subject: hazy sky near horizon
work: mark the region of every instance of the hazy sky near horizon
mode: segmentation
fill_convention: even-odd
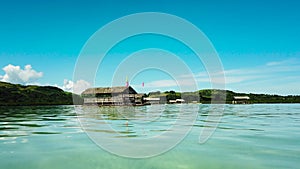
[[[83,80],[72,82],[74,68],[79,54],[86,41],[99,29],[111,21],[130,14],[145,12],[159,12],[172,14],[187,20],[199,28],[208,38],[214,46],[223,65],[226,78],[226,88],[233,91],[244,92],[279,94],[285,95],[292,94],[300,95],[300,22],[299,1],[265,1],[253,0],[249,1],[235,0],[224,1],[220,0],[205,1],[187,0],[157,0],[151,1],[147,0],[109,0],[105,1],[51,0],[40,1],[36,0],[9,0],[0,2],[0,80],[16,83],[28,84],[55,85],[67,90],[71,89],[75,85],[82,85],[82,88],[92,86],[102,86],[109,85],[109,79],[115,68],[120,62],[134,51],[133,46],[139,46],[135,49],[155,47],[171,50],[187,63],[194,75],[200,89],[210,87],[205,70],[202,65],[194,62],[188,49],[173,40],[153,36],[135,37],[114,47],[103,63],[106,75],[98,74],[94,85]],[[171,77],[161,72],[151,71],[136,77],[129,77],[130,82],[136,87],[139,92],[145,92],[158,89],[163,90],[176,90],[177,88]],[[138,85],[145,81],[144,88]]]

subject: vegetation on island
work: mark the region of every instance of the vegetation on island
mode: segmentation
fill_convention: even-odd
[[[68,92],[64,91],[59,88],[51,86],[44,86],[28,85],[28,86],[17,84],[13,84],[4,82],[0,82],[0,106],[30,105],[62,105],[83,104],[83,99],[81,96]],[[213,99],[213,103],[225,103],[229,104],[233,102],[234,96],[246,96],[250,97],[249,103],[300,103],[300,95],[291,95],[285,96],[265,94],[241,93],[237,93],[229,90],[207,89],[197,91],[193,92],[179,92],[171,91],[159,92],[161,91],[147,93],[144,97],[159,97],[162,103],[168,103],[170,100],[183,99],[188,103],[193,102],[197,102],[211,104]]]
[[[152,92],[146,95],[148,97],[159,97],[168,102],[170,100],[183,99],[187,102],[191,102],[195,101],[208,104],[213,102],[216,103],[224,103],[231,104],[234,99],[234,96],[246,96],[250,97],[249,103],[300,103],[300,96],[298,95],[291,95],[285,96],[266,94],[241,93],[237,93],[229,90],[207,89],[203,89],[195,92],[183,92],[183,93],[172,91],[161,92],[157,91],[158,92]]]
[[[73,103],[73,97],[74,95],[75,104],[81,104],[83,103],[83,99],[78,95],[67,92],[59,88],[51,86],[44,86],[28,85],[28,86],[17,84],[13,84],[4,82],[0,82],[0,106],[4,106],[27,105],[72,105]]]

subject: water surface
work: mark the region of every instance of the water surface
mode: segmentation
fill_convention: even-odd
[[[139,168],[160,168],[164,169],[171,168],[247,168],[298,168],[300,157],[300,104],[277,104],[257,105],[225,105],[225,110],[222,118],[214,134],[205,144],[199,144],[199,135],[202,129],[215,122],[205,123],[211,105],[199,105],[199,113],[193,128],[183,141],[174,148],[167,152],[155,157],[144,159],[134,159],[121,157],[110,153],[100,148],[90,139],[80,126],[76,112],[73,106],[47,106],[1,107],[0,112],[0,168],[7,169],[27,168],[36,169],[41,168],[45,169],[68,168],[96,169]],[[189,111],[189,105],[166,105],[162,107],[138,107],[131,109],[126,109],[126,115],[120,115],[108,107],[100,108],[101,116],[90,116],[88,120],[100,124],[104,121],[113,125],[114,131],[109,131],[93,126],[94,132],[109,133],[107,136],[124,138],[129,137],[150,137],[168,131],[178,116],[178,110],[180,106],[184,106],[184,110]],[[133,123],[127,118],[135,118],[138,122]],[[85,112],[90,108],[82,108]],[[144,124],[140,119],[146,120]]]

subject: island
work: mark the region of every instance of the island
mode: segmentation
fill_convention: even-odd
[[[26,85],[14,84],[4,82],[0,82],[0,106],[12,106],[35,105],[66,105],[79,104],[83,104],[83,99],[78,95],[68,92],[65,91],[57,87],[49,86]]]
[[[86,89],[81,95],[84,100],[84,104],[89,105],[110,106],[131,105],[135,106],[136,105],[163,104],[191,103],[218,104],[243,104],[266,103],[300,103],[300,96],[294,96],[290,95],[286,96],[275,95],[265,94],[241,93],[234,92],[229,90],[211,89],[204,89],[192,92],[180,92],[170,91],[160,92],[162,91],[151,92],[147,94],[145,93],[139,93],[134,90],[132,86],[115,86],[113,87],[99,87]]]
[[[228,90],[212,89],[202,89],[197,91],[189,92],[163,91],[165,92],[158,91],[147,93],[138,93],[130,86],[126,87],[100,88],[96,88],[88,89],[80,95],[65,91],[57,87],[51,86],[24,85],[18,84],[13,84],[5,82],[0,82],[0,106],[13,106],[36,105],[80,105],[84,104],[84,100],[88,101],[89,104],[94,102],[95,98],[99,101],[98,105],[122,105],[119,99],[124,99],[128,103],[134,103],[128,105],[138,105],[161,104],[191,103],[197,103],[208,104],[212,103],[239,104],[281,103],[300,103],[300,95],[290,95],[284,96],[268,94],[240,93]],[[116,100],[110,98],[108,97],[116,96]],[[130,95],[124,95],[129,91]],[[112,103],[112,101],[119,101],[116,103]]]

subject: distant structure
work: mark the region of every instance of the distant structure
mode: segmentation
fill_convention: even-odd
[[[139,94],[130,86],[121,86],[117,87],[106,87],[90,88],[85,90],[81,95],[84,99],[84,104],[89,105],[97,105],[101,106],[110,105],[136,105],[143,104],[143,99],[142,101],[143,94]]]
[[[160,104],[160,100],[162,100],[158,97],[145,97],[147,98],[143,98],[144,102],[145,105]]]
[[[169,104],[181,103],[185,103],[185,100],[183,99],[177,99],[175,100],[169,100]]]
[[[250,104],[250,97],[248,96],[234,96],[232,103],[233,104]]]

